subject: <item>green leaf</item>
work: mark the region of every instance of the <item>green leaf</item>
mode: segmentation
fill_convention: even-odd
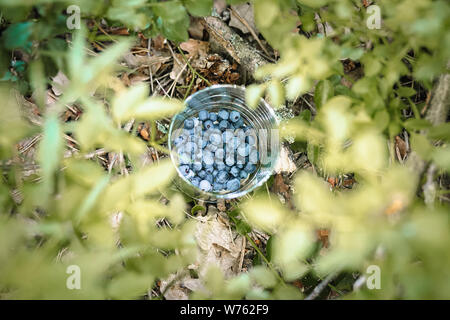
[[[422,130],[431,127],[431,123],[427,120],[423,119],[410,119],[404,122],[404,124],[405,128],[408,130]]]
[[[401,87],[396,90],[396,91],[399,96],[404,97],[408,97],[412,96],[416,94],[416,90],[410,87]]]
[[[431,156],[433,149],[433,147],[426,137],[420,134],[411,133],[411,146],[412,150],[416,152],[425,160],[429,160]]]
[[[30,52],[32,44],[31,39],[33,28],[33,22],[27,21],[29,22],[25,22],[17,23],[11,25],[3,32],[1,37],[3,45],[6,49],[25,49],[25,51]]]
[[[429,139],[437,140],[441,139],[443,140],[450,141],[450,123],[447,122],[430,128],[427,135]]]
[[[158,17],[156,23],[159,28],[168,39],[179,42],[185,41],[188,39],[188,35],[187,30],[189,26],[189,17],[186,10],[182,4],[178,2],[171,1],[169,2],[161,2],[151,8]]]
[[[264,92],[266,86],[262,85],[252,84],[246,88],[245,96],[246,102],[251,108],[256,109]]]
[[[46,119],[43,130],[43,136],[39,146],[38,158],[41,166],[43,179],[48,187],[48,191],[52,191],[54,175],[59,168],[59,165],[62,158],[64,143],[62,135],[61,125],[58,118],[54,113]]]
[[[327,101],[329,98],[333,97],[334,93],[334,88],[329,80],[320,80],[315,89],[314,97],[314,101],[317,109],[321,108]]]
[[[172,115],[182,110],[185,107],[181,101],[174,99],[170,99],[154,97],[149,99],[143,103],[137,106],[132,113],[134,118],[147,120],[156,119]]]
[[[284,102],[284,88],[279,80],[272,80],[269,84],[267,89],[267,93],[269,97],[271,104],[276,108],[277,108],[281,107]]]
[[[213,0],[183,0],[183,2],[189,13],[195,16],[207,16],[211,14],[211,12],[213,4]]]
[[[249,271],[250,278],[258,284],[264,287],[265,288],[271,288],[277,285],[278,281],[274,274],[267,268],[263,266],[256,266]]]

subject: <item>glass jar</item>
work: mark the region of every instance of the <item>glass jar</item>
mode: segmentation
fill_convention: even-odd
[[[197,92],[186,99],[184,111],[173,117],[169,130],[169,139],[168,144],[172,161],[176,168],[178,173],[174,183],[182,192],[195,199],[213,202],[219,199],[231,199],[241,197],[247,194],[265,183],[272,174],[280,153],[280,143],[279,138],[278,123],[273,110],[268,103],[261,98],[257,108],[253,109],[246,105],[245,100],[245,87],[233,85],[214,85]],[[257,135],[257,147],[260,155],[255,171],[248,176],[241,184],[240,188],[235,191],[205,192],[195,186],[180,172],[178,155],[175,149],[174,141],[177,136],[176,132],[180,132],[183,128],[184,122],[187,118],[196,117],[201,110],[217,112],[222,109],[229,111],[239,111],[247,127],[251,127]]]

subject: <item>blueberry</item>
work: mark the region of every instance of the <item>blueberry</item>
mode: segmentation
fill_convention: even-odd
[[[205,169],[206,173],[212,173],[214,169],[215,168],[211,165],[207,165],[206,167],[205,165]]]
[[[255,149],[254,149],[250,152],[249,157],[249,162],[253,164],[256,164],[258,161],[259,155],[257,150]]]
[[[213,169],[212,176],[215,177],[216,177],[218,173],[218,171],[216,168],[214,171]]]
[[[214,112],[210,112],[209,115],[209,120],[213,121],[213,122],[217,121],[217,114]]]
[[[222,142],[222,138],[220,134],[218,133],[212,133],[209,138],[209,140],[212,144],[216,145],[220,145]]]
[[[206,171],[202,170],[201,170],[196,174],[202,179],[204,179],[206,176]]]
[[[218,171],[222,171],[226,169],[226,165],[222,162],[224,161],[220,162],[218,162],[216,163],[216,167]]]
[[[208,192],[210,191],[212,187],[211,188],[211,184],[210,182],[206,180],[201,180],[199,184],[199,188],[204,191]]]
[[[196,176],[193,178],[192,178],[191,182],[194,186],[199,187],[200,181],[201,181],[200,177]]]
[[[194,120],[191,118],[189,118],[185,120],[184,123],[184,128],[189,130],[194,128]]]
[[[229,119],[234,123],[238,121],[241,117],[240,113],[237,111],[231,111],[229,115]]]
[[[249,174],[244,170],[240,171],[239,177],[242,179],[246,179],[247,178]]]
[[[229,156],[227,156],[225,160],[226,165],[231,167],[232,166],[235,164],[234,158]]]
[[[223,130],[221,131],[228,129],[229,127],[229,122],[226,120],[221,120],[219,124],[219,129]]]
[[[213,185],[213,190],[215,191],[219,191],[224,189],[224,184],[216,182]]]
[[[220,183],[226,183],[229,177],[229,174],[225,171],[219,171],[219,172],[216,178],[216,181]]]
[[[174,143],[175,146],[179,146],[183,143],[185,142],[187,137],[183,135],[179,135],[179,136],[175,138]]]
[[[190,169],[188,165],[183,165],[179,166],[179,168],[180,172],[184,175],[187,175],[189,173]]]
[[[224,170],[228,172],[230,172],[230,171],[232,167],[233,166],[229,166],[227,164]]]
[[[213,128],[213,122],[211,120],[207,120],[203,122],[203,126],[205,130],[207,130]]]
[[[242,157],[245,157],[249,155],[249,149],[248,145],[240,145],[237,149],[237,154]]]
[[[192,165],[192,169],[193,171],[198,173],[198,172],[202,170],[202,163],[200,162],[196,162]]]
[[[207,150],[211,152],[216,152],[218,148],[219,147],[213,144],[208,144],[206,148],[206,150]]]
[[[217,163],[221,163],[222,162],[223,164],[224,154],[224,149],[217,149],[215,152],[215,159]]]
[[[201,110],[198,115],[199,120],[201,121],[205,121],[209,119],[209,115],[208,111],[205,110]]]
[[[233,166],[230,171],[230,174],[234,176],[234,177],[238,177],[240,172],[239,168],[237,166]]]
[[[249,174],[255,171],[256,167],[255,165],[249,162],[249,164],[248,162],[244,168],[245,171]]]
[[[244,125],[244,120],[241,118],[234,123],[235,128],[242,128]]]
[[[203,157],[202,159],[206,166],[212,166],[214,162],[213,152],[212,154],[212,152],[208,150],[204,150],[203,153]]]
[[[211,183],[213,183],[213,175],[210,173],[208,173],[204,179],[205,180],[206,180]]]
[[[238,190],[240,187],[240,181],[237,179],[230,179],[226,184],[227,189],[232,192]]]
[[[230,130],[225,130],[227,131],[223,132],[222,137],[224,142],[226,143],[230,141],[234,138],[234,135],[232,131]]]
[[[181,164],[190,164],[191,162],[191,158],[189,154],[184,152],[179,155],[179,160]]]
[[[197,145],[193,142],[187,142],[185,145],[185,151],[189,153],[195,153],[197,150]]]
[[[229,114],[228,111],[227,111],[223,109],[218,112],[218,117],[223,120],[227,120],[229,118]]]
[[[256,138],[252,135],[248,135],[247,137],[246,135],[245,142],[247,142],[250,146],[254,146],[256,142]]]
[[[244,163],[243,162],[239,162],[239,160],[236,165],[239,169],[243,169],[244,167]]]

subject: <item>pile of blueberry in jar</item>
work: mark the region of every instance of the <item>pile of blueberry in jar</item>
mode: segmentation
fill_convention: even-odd
[[[184,120],[183,128],[177,130],[173,141],[179,161],[179,170],[194,186],[206,192],[217,192],[224,193],[237,191],[245,181],[256,169],[259,159],[259,154],[257,148],[257,136],[255,131],[250,125],[246,124],[238,111],[222,109],[217,112],[203,110],[199,112],[197,116],[193,116]]]

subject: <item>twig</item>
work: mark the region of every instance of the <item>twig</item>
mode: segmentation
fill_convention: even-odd
[[[211,16],[203,18],[202,23],[210,33],[210,41],[218,44],[249,73],[253,75],[257,68],[270,62],[260,55],[261,54],[234,31],[219,18]]]
[[[178,46],[177,48],[186,64],[187,64],[192,73],[196,75],[204,81],[209,86],[211,86],[211,83],[199,73],[191,66],[188,60],[184,54],[181,48]]]
[[[335,272],[330,274],[320,283],[314,289],[305,299],[306,300],[313,300],[319,296],[320,294],[328,285],[338,274],[338,272]]]
[[[275,60],[271,58],[270,59],[270,54],[265,47],[261,41],[256,33],[246,20],[240,16],[238,12],[237,12],[231,7],[230,6],[230,10],[233,15],[247,28],[257,42],[260,47],[265,53],[269,59],[273,62],[275,62]]]

